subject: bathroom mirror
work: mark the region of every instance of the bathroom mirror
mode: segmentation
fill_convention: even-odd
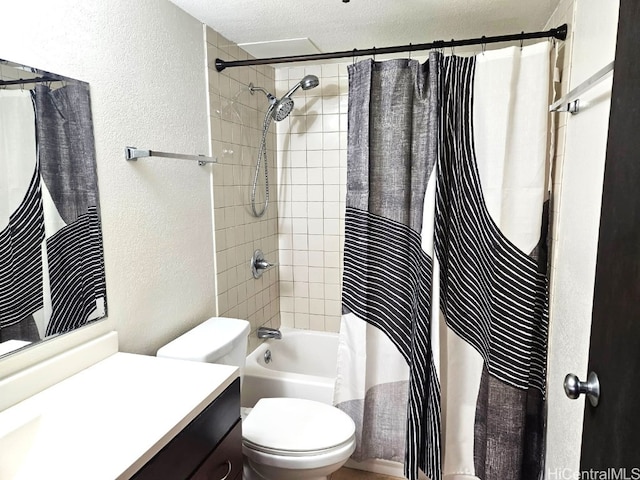
[[[68,332],[106,316],[107,306],[94,139],[88,83],[12,62],[0,59],[0,356],[42,340]]]

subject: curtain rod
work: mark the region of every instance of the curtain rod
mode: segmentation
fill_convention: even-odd
[[[310,61],[343,58],[349,58],[359,56],[369,56],[426,50],[450,47],[477,45],[545,38],[553,38],[561,40],[566,40],[568,29],[567,23],[558,27],[545,31],[495,36],[461,40],[453,40],[449,41],[439,40],[428,43],[416,44],[360,50],[356,49],[345,51],[304,55],[287,56],[266,58],[245,60],[227,61],[217,58],[215,62],[216,69],[219,73],[226,68],[233,67]]]
[[[7,80],[0,80],[0,86],[13,85],[33,83],[48,82],[63,81],[60,79],[49,77],[35,77],[29,79]]]

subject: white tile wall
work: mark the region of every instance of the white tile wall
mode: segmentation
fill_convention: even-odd
[[[571,64],[573,40],[573,33],[575,0],[562,0],[554,13],[547,23],[545,29],[557,27],[565,23],[569,24],[569,31],[566,41],[557,43],[558,55],[556,66],[558,70],[556,80],[554,84],[555,89],[553,101],[559,99],[569,91],[571,72]],[[567,114],[553,114],[552,118],[555,123],[554,139],[555,143],[552,166],[552,229],[553,241],[556,241],[558,214],[560,210],[562,177],[565,148],[566,124],[568,118]],[[552,262],[552,272],[554,267],[555,262]]]
[[[280,307],[282,324],[297,328],[332,331],[338,331],[340,322],[341,269],[344,239],[344,219],[346,188],[348,82],[346,64],[326,64],[276,69],[276,86],[277,96],[283,95],[305,75],[312,74],[320,78],[320,86],[306,91],[298,90],[294,96],[295,107],[291,115],[277,125],[279,195],[278,241],[280,252]]]
[[[248,264],[255,249],[261,249],[270,262],[279,263],[277,230],[278,226],[278,179],[275,150],[275,125],[271,125],[267,141],[270,191],[270,205],[264,217],[256,218],[251,215],[249,195],[262,134],[263,121],[268,105],[266,97],[259,91],[252,95],[248,88],[249,82],[275,93],[274,69],[268,66],[229,68],[220,73],[216,71],[214,63],[217,56],[226,60],[249,59],[247,52],[207,27],[207,55],[210,107],[210,120],[213,154],[217,156],[219,163],[214,169],[213,188],[218,315],[249,320],[251,324],[249,350],[253,349],[258,342],[254,332],[260,325],[279,327],[279,276],[276,268],[265,271],[261,279],[254,279]],[[264,174],[260,170],[257,209],[261,209],[264,187]]]

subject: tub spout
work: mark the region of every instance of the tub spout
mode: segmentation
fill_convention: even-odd
[[[257,334],[258,338],[262,339],[271,338],[278,339],[282,339],[282,335],[280,331],[277,329],[265,327],[259,327],[257,331]]]

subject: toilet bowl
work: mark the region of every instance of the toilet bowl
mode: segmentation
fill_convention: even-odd
[[[310,400],[286,398],[266,398],[258,401],[243,423],[243,452],[252,470],[266,480],[324,480],[346,462],[355,449],[355,424],[349,416],[332,406]]]
[[[258,401],[253,409],[243,409],[242,432],[245,461],[243,480],[324,480],[343,465],[355,450],[355,424],[349,416],[335,407],[311,400],[291,398],[263,398]],[[210,319],[184,334],[158,350],[157,356],[238,366],[242,369],[246,355],[247,336],[249,331],[249,323],[243,320],[217,317]]]

